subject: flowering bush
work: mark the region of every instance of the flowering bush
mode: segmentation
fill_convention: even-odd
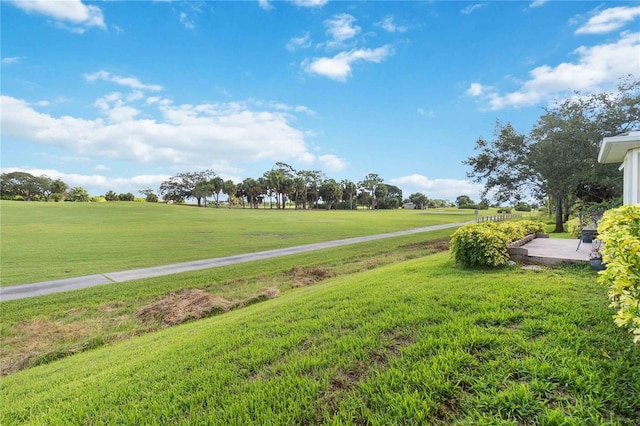
[[[490,222],[486,223],[465,225],[454,232],[451,238],[451,252],[457,264],[465,266],[498,266],[505,265],[509,259],[509,255],[507,251],[507,244],[519,240],[530,234],[543,232],[544,228],[543,223],[527,220],[523,221],[494,223]]]
[[[614,317],[614,321],[618,326],[627,328],[634,336],[634,342],[640,343],[640,204],[625,206],[607,211],[599,225],[599,237],[604,244],[601,250],[603,257],[603,261],[607,266],[606,270],[600,272],[599,281],[610,286],[609,297],[612,307],[619,309]]]

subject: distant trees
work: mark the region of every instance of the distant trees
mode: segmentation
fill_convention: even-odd
[[[148,187],[137,190],[144,197],[137,197],[131,192],[117,193],[113,190],[109,190],[101,196],[91,197],[83,187],[68,188],[67,184],[59,179],[53,180],[45,176],[36,177],[24,172],[4,173],[0,178],[1,197],[5,199],[72,201],[89,201],[126,202],[135,201],[158,202],[158,192],[166,202],[183,203],[187,198],[195,199],[199,206],[208,206],[207,199],[213,196],[213,201],[218,207],[220,193],[226,194],[229,207],[240,204],[253,209],[267,206],[266,199],[271,208],[283,209],[288,206],[298,209],[354,209],[358,205],[373,209],[395,209],[400,207],[403,197],[401,188],[391,184],[385,184],[383,179],[375,173],[367,174],[364,179],[356,184],[349,180],[338,181],[332,178],[327,178],[320,170],[296,170],[289,164],[277,162],[272,169],[257,178],[247,177],[241,182],[225,181],[212,170],[176,174],[161,183],[157,192]]]
[[[182,202],[188,198],[196,198],[199,207],[202,205],[202,199],[206,197],[205,193],[209,190],[205,183],[211,180],[217,175],[211,170],[204,170],[206,171],[194,172],[180,173],[162,182],[160,186],[160,193],[165,200],[170,200],[176,202]],[[196,187],[197,184],[201,184],[197,190]]]
[[[10,173],[5,173],[0,176],[0,192],[3,199],[10,199],[16,197],[20,197],[25,201],[31,201],[38,198],[47,199],[51,193],[52,180],[45,176],[34,176],[25,172],[12,172]]]
[[[349,209],[352,210],[353,208],[353,204],[355,197],[357,193],[357,187],[355,183],[351,181],[347,180],[341,180],[342,194],[342,200],[347,203],[349,203]]]
[[[158,202],[158,197],[151,188],[146,188],[141,190],[138,192],[145,196],[145,201],[148,202],[153,203]],[[105,197],[106,199],[106,194]]]
[[[409,196],[409,201],[414,204],[416,208],[423,209],[427,206],[428,199],[425,194],[419,193],[414,193]]]
[[[475,203],[469,196],[465,195],[461,195],[456,198],[456,199],[455,203],[458,208],[465,208],[470,205],[474,205]]]
[[[339,201],[342,195],[342,187],[338,182],[333,179],[325,179],[322,183],[319,189],[319,194],[322,198],[325,204],[325,208],[329,210]]]
[[[368,197],[370,201],[370,208],[373,209],[375,208],[376,198],[376,191],[381,184],[383,184],[383,180],[378,174],[372,173],[368,173],[363,180],[358,183],[359,188],[364,191],[368,191],[370,197]]]
[[[222,190],[224,184],[224,180],[220,177],[216,176],[210,181],[212,185],[213,192],[213,196],[215,201],[215,206],[218,207],[219,205],[219,195]]]
[[[229,208],[231,208],[233,199],[235,197],[237,190],[237,186],[232,180],[228,180],[223,183],[222,190],[222,192],[227,195],[228,199],[228,204]]]
[[[70,189],[68,194],[67,201],[76,202],[89,202],[90,200],[90,196],[89,194],[84,188],[80,187],[74,187]]]

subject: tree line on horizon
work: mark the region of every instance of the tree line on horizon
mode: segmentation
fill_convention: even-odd
[[[394,185],[384,183],[384,179],[374,173],[367,174],[364,179],[358,182],[328,178],[320,171],[297,170],[284,162],[277,162],[272,169],[256,179],[249,177],[238,183],[228,180],[224,180],[211,170],[180,173],[162,182],[158,191],[164,202],[183,203],[188,199],[195,199],[199,206],[208,206],[207,197],[213,200],[210,204],[220,206],[220,193],[227,195],[228,207],[235,205],[252,208],[266,207],[282,209],[291,204],[297,209],[354,209],[359,206],[371,209],[397,209],[405,203],[411,203],[418,209],[445,207],[459,205],[446,200],[429,198],[422,193],[414,193],[404,200],[401,188]],[[158,202],[159,198],[152,188],[144,188],[139,191],[144,197],[137,197],[130,192],[117,194],[111,190],[102,195],[93,198],[83,187],[71,187],[60,179],[52,179],[46,176],[34,176],[29,173],[17,171],[0,175],[0,198],[11,200],[38,201],[67,201],[78,202],[101,201],[135,201]],[[471,200],[466,196],[461,196],[463,200]]]
[[[369,173],[359,183],[345,179],[338,181],[332,178],[327,178],[320,170],[297,170],[287,163],[277,162],[273,167],[258,178],[248,177],[237,183],[230,180],[224,180],[211,170],[196,172],[179,173],[161,183],[159,192],[163,200],[181,203],[190,198],[196,199],[198,206],[206,206],[208,197],[213,199],[212,204],[219,207],[220,203],[220,193],[226,194],[228,207],[235,205],[252,208],[266,207],[284,210],[289,203],[296,209],[354,209],[361,206],[371,209],[395,209],[406,203],[411,202],[424,208],[429,207],[443,207],[453,204],[445,200],[429,200],[423,193],[415,193],[405,200],[401,189],[395,185],[384,183],[384,179],[375,173]]]

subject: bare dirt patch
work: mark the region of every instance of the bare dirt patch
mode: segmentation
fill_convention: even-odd
[[[245,299],[237,302],[233,306],[233,308],[238,308],[278,297],[280,293],[279,289],[273,287],[269,287],[261,290],[260,292]]]
[[[137,317],[146,323],[160,323],[166,327],[174,325],[190,320],[203,318],[212,314],[223,313],[235,308],[239,308],[277,297],[280,292],[277,288],[270,287],[263,289],[258,293],[238,301],[230,301],[201,289],[184,289],[177,293],[172,293],[163,297],[155,302],[143,307],[136,312]]]
[[[215,311],[220,312],[225,312],[233,307],[233,303],[227,300],[209,293],[200,289],[186,289],[176,293],[170,294],[153,303],[142,308],[137,311],[136,316],[144,322],[160,322],[167,326],[178,324],[188,320],[201,318]]]
[[[292,281],[291,286],[295,288],[312,284],[336,276],[335,272],[327,268],[311,267],[307,268],[301,267],[295,267],[288,273]]]
[[[93,330],[84,322],[78,322],[67,324],[41,319],[35,319],[15,324],[13,336],[3,337],[3,346],[0,352],[0,375],[4,376],[27,368],[37,359],[49,353],[58,346],[70,341],[81,341],[88,338]]]

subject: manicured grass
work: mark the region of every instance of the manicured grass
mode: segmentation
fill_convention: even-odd
[[[469,221],[473,219],[473,211],[452,209],[376,211],[314,211],[207,208],[146,203],[34,203],[1,201],[0,208],[2,216],[0,249],[1,285],[10,285],[124,270],[280,248],[365,235],[389,232],[437,224]]]
[[[4,377],[0,391],[0,424],[402,424],[637,424],[640,395],[640,350],[625,332],[613,324],[604,288],[596,284],[592,270],[575,268],[537,272],[512,269],[489,271],[455,269],[448,254],[443,253],[332,279],[321,285],[299,288],[274,299],[208,319],[188,323]]]
[[[439,250],[446,250],[452,229],[399,237],[248,263],[124,283],[119,283],[26,299],[3,302],[0,311],[0,374],[6,374],[159,329],[166,325],[159,321],[141,321],[136,312],[170,294],[190,289],[201,289],[233,303],[241,303],[267,288],[276,288],[281,292],[330,277],[357,273],[391,263],[431,254]]]

